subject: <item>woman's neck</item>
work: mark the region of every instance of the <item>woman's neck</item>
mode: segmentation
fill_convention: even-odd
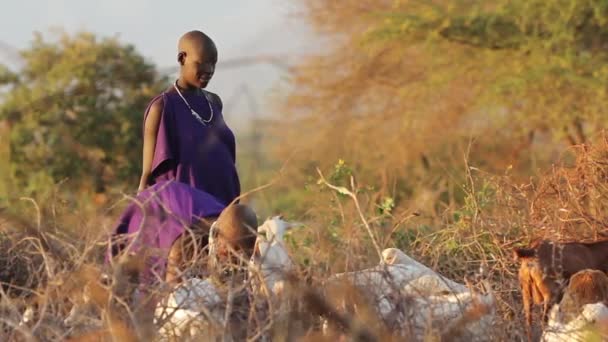
[[[183,81],[181,77],[176,81],[177,87],[178,87],[180,91],[185,92],[183,91],[190,92],[195,92],[199,90],[199,88],[198,87],[194,87],[187,84]]]

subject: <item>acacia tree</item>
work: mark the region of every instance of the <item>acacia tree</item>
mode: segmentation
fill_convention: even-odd
[[[124,185],[127,181],[134,184],[139,169],[142,113],[147,102],[160,88],[164,81],[153,65],[147,61],[130,45],[124,44],[113,38],[98,38],[88,32],[71,35],[62,32],[56,39],[45,40],[42,35],[36,34],[30,47],[21,52],[24,63],[23,68],[14,73],[8,72],[6,68],[0,68],[5,91],[0,106],[0,118],[5,124],[4,137],[10,147],[9,163],[1,167],[6,170],[10,166],[10,178],[19,186],[13,190],[26,193],[42,189],[67,178],[73,187],[103,191],[107,185]]]
[[[488,76],[479,80],[483,87],[477,104],[504,108],[506,121],[518,124],[528,130],[544,130],[572,144],[585,143],[589,134],[603,128],[607,122],[602,105],[606,97],[606,82],[608,74],[608,3],[596,0],[509,1],[503,0],[490,4],[478,1],[459,1],[455,2],[421,1],[418,6],[399,5],[394,12],[385,14],[386,20],[375,27],[369,35],[389,40],[394,39],[410,44],[425,43],[425,47],[436,55],[442,55],[441,51],[450,51],[447,55],[460,65],[466,65],[469,73],[482,73]],[[451,74],[458,66],[448,64],[435,69],[435,73]]]
[[[290,179],[303,183],[316,165],[326,166],[341,158],[354,163],[361,178],[380,187],[385,193],[412,192],[412,188],[421,184],[430,189],[439,189],[451,179],[462,182],[464,153],[472,165],[492,171],[504,170],[511,164],[520,176],[528,176],[535,168],[553,160],[556,147],[583,142],[606,125],[607,118],[603,113],[606,92],[608,27],[606,20],[608,12],[606,2],[589,0],[445,1],[440,0],[329,2],[318,0],[302,0],[303,13],[320,38],[319,49],[296,66],[283,108],[290,115],[281,129],[289,134],[280,156],[291,155],[294,148],[300,152],[291,160],[294,165]]]

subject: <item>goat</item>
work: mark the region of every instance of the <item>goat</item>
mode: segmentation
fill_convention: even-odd
[[[221,278],[225,270],[230,269],[242,275],[259,280],[259,288],[253,285],[255,291],[274,296],[283,291],[286,273],[294,266],[283,243],[283,237],[287,230],[297,225],[284,221],[279,216],[268,219],[259,227],[250,228],[259,233],[253,244],[248,240],[246,245],[239,245],[235,239],[230,239],[230,230],[236,231],[232,235],[244,235],[248,228],[233,219],[232,223],[223,220],[221,215],[218,223],[210,226],[208,242],[208,257],[211,261],[208,268],[208,277],[202,278],[193,277],[185,280],[175,287],[166,299],[158,303],[155,311],[156,321],[161,326],[160,335],[166,337],[172,336],[182,338],[213,334],[222,332],[220,328],[233,324],[230,319],[226,320],[227,295],[223,289],[216,287],[215,277]],[[233,331],[230,331],[230,335],[239,335]],[[254,222],[244,223],[250,227]],[[240,233],[236,228],[243,226]]]
[[[353,287],[357,292],[361,292],[369,305],[364,305],[364,309],[369,306],[379,319],[389,327],[399,327],[398,334],[411,337],[415,340],[422,340],[429,328],[441,326],[444,331],[455,329],[466,335],[487,336],[494,314],[495,298],[488,287],[488,294],[479,294],[469,289],[466,285],[455,282],[439,274],[395,248],[383,250],[381,264],[367,269],[332,275],[323,284],[332,297],[336,297],[335,293],[345,293],[344,285]],[[347,308],[352,296],[343,297],[339,306]],[[366,312],[355,309],[362,316],[367,316]],[[478,313],[477,319],[468,319]]]
[[[519,273],[519,277],[527,322],[529,335],[532,321],[531,314],[531,298],[537,304],[543,303],[542,323],[546,322],[549,311],[552,306],[561,300],[563,289],[573,274],[585,269],[593,269],[606,272],[608,268],[608,240],[589,243],[571,242],[563,243],[541,240],[534,243],[528,248],[519,248],[514,250],[515,260],[521,262]]]
[[[584,305],[588,304],[601,303],[608,305],[608,277],[603,271],[591,270],[587,269],[579,272],[572,276],[569,284],[565,291],[559,306],[559,310],[563,320],[568,321],[580,315]]]
[[[595,333],[604,340],[608,337],[608,332],[606,328],[608,321],[608,275],[601,271],[587,269],[579,272],[572,276],[561,301],[551,312],[547,328],[543,334],[542,340],[547,342],[560,341],[586,341],[592,339]]]
[[[224,324],[223,320],[224,316],[224,300],[221,298],[219,289],[208,279],[191,278],[179,284],[174,290],[173,290],[165,301],[158,304],[155,311],[155,318],[160,327],[159,334],[164,338],[168,338],[172,336],[176,338],[193,338],[201,333],[201,331],[212,330],[211,328],[221,328]]]
[[[532,312],[531,312],[533,302],[536,305],[544,304],[543,313],[543,321],[549,309],[553,296],[557,293],[558,289],[557,284],[544,276],[537,259],[518,255],[517,257],[521,262],[518,275],[521,288],[524,311],[526,318],[526,332],[529,340],[531,340]]]
[[[260,284],[258,290],[267,295],[272,296],[277,295],[283,292],[285,285],[285,274],[293,270],[295,266],[288,253],[283,240],[284,236],[288,230],[301,224],[293,223],[285,221],[279,216],[275,216],[266,220],[258,229],[258,236],[255,243],[254,252],[250,261],[250,277],[257,278],[255,275],[261,276],[263,284]]]

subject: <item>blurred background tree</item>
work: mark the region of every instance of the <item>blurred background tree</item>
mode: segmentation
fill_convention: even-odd
[[[7,192],[7,181],[15,194],[28,195],[42,192],[67,179],[67,189],[101,193],[107,191],[109,187],[118,187],[125,191],[134,188],[140,168],[141,152],[141,122],[146,104],[166,83],[164,78],[159,75],[154,65],[148,62],[130,45],[121,43],[116,38],[99,38],[89,32],[70,35],[60,32],[51,40],[37,33],[29,48],[21,52],[24,62],[23,68],[16,72],[0,67],[0,81],[2,85],[0,112],[4,166],[3,183]]]
[[[384,197],[397,198],[397,206],[426,208],[431,214],[457,202],[462,203],[467,166],[498,173],[510,172],[516,179],[527,179],[555,161],[566,146],[585,142],[607,124],[605,109],[608,68],[608,3],[595,0],[501,1],[386,1],[328,2],[320,0],[301,1],[304,15],[317,32],[319,39],[307,58],[294,68],[281,109],[287,115],[278,131],[285,143],[278,147],[277,154],[279,161],[293,155],[286,190],[302,193],[302,185],[311,181],[317,164],[326,170],[342,158],[351,163],[361,182],[378,190],[374,200],[377,205]]]
[[[264,183],[275,176],[282,163],[288,163],[280,184],[256,195],[256,206],[263,212],[288,212],[297,217],[320,208],[314,204],[327,202],[316,185],[316,166],[340,182],[348,182],[348,176],[341,175],[340,159],[355,173],[361,189],[370,195],[367,209],[375,211],[385,203],[392,203],[392,214],[417,207],[432,218],[465,202],[468,166],[501,175],[506,172],[522,180],[538,174],[557,159],[566,146],[585,142],[607,124],[602,105],[606,101],[607,5],[599,1],[584,0],[516,1],[370,1],[330,3],[319,0],[296,1],[309,25],[316,30],[318,40],[290,71],[276,97],[278,117],[259,119],[251,133],[239,132],[239,166],[245,190]],[[131,46],[112,38],[99,38],[90,33],[68,34],[60,33],[49,39],[37,34],[30,47],[21,53],[25,64],[17,73],[0,66],[0,121],[0,153],[9,167],[0,168],[0,193],[33,194],[67,179],[70,189],[102,193],[112,188],[127,192],[136,181],[141,159],[141,121],[147,101],[165,86],[167,80]]]

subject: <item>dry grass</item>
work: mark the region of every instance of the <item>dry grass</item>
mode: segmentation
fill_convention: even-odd
[[[330,329],[326,337],[346,335],[358,341],[401,340],[390,322],[381,321],[364,296],[352,289],[330,292],[321,291],[323,282],[331,274],[365,268],[378,263],[378,249],[395,246],[446,276],[460,282],[483,267],[498,301],[498,316],[491,340],[525,340],[525,326],[515,263],[511,260],[511,249],[540,237],[560,239],[594,239],[605,234],[607,201],[608,143],[603,140],[594,145],[574,149],[577,157],[574,163],[555,167],[542,177],[528,184],[514,184],[508,175],[489,175],[470,167],[464,206],[442,213],[440,226],[430,226],[410,208],[401,212],[379,213],[372,204],[373,193],[361,192],[354,180],[339,191],[328,190],[331,206],[318,207],[318,215],[307,215],[308,226],[288,234],[286,242],[298,267],[285,291],[283,302],[252,293],[255,276],[242,281],[226,276],[234,273],[219,272],[215,281],[229,305],[228,323],[214,328],[219,337],[228,332],[238,340],[256,340],[264,336],[279,340],[316,340],[321,334],[321,315],[327,319]],[[121,277],[129,267],[128,262],[111,266],[103,265],[104,234],[91,234],[89,239],[80,239],[78,235],[62,234],[58,224],[49,229],[44,223],[48,221],[42,208],[40,220],[26,220],[3,213],[0,262],[2,326],[0,340],[48,340],[69,338],[74,341],[107,340],[118,338],[122,341],[136,340],[156,335],[156,327],[146,322],[144,312],[127,299],[129,280]],[[84,312],[81,327],[67,327],[63,320],[85,292],[92,300],[94,309]],[[464,322],[453,323],[453,331],[429,331],[428,340],[453,340],[461,324],[479,319],[483,309],[468,311]],[[19,325],[27,305],[36,307],[32,321]],[[101,272],[113,275],[108,282],[99,282]],[[166,293],[167,289],[161,284],[150,292]]]

